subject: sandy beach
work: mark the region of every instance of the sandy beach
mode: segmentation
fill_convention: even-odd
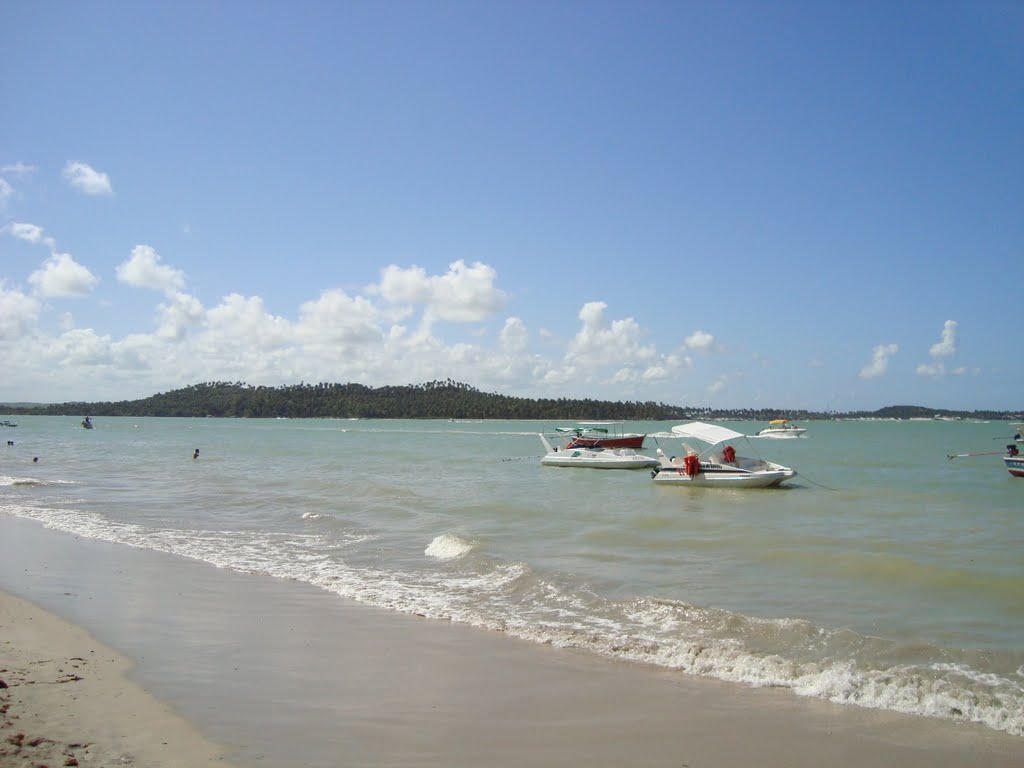
[[[0,593],[0,765],[13,767],[64,766],[226,766],[221,749],[202,736],[196,729],[125,676],[132,662],[94,639],[82,629],[12,595]]]
[[[1024,760],[1024,741],[990,729],[798,698],[785,690],[746,688],[515,640],[504,635],[363,606],[303,584],[226,571],[186,559],[54,533],[28,520],[0,519],[5,554],[0,570],[0,671],[4,714],[0,765],[293,766],[642,766],[684,768],[863,766],[1020,766]]]

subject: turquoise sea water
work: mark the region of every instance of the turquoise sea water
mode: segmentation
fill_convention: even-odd
[[[750,441],[739,453],[755,452],[801,472],[786,488],[747,491],[656,486],[648,472],[543,468],[538,433],[564,424],[514,421],[485,422],[99,418],[90,432],[71,417],[7,417],[20,424],[0,435],[16,445],[0,447],[0,514],[35,519],[53,530],[202,560],[225,568],[301,581],[374,605],[503,631],[528,639],[751,685],[770,685],[837,702],[982,724],[1024,736],[1024,480],[1010,477],[998,455],[948,459],[949,454],[1003,450],[1013,432],[1006,422],[810,422],[804,439]],[[679,453],[681,442],[668,436],[672,422],[629,424],[650,435],[643,453]],[[752,435],[762,424],[731,422],[727,426]]]

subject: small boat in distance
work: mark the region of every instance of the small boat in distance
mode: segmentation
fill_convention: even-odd
[[[768,426],[757,433],[756,437],[777,438],[791,438],[798,437],[807,431],[805,428],[800,428],[789,423],[787,419],[775,419],[770,421]]]
[[[82,428],[87,429],[93,429],[93,425],[91,421],[91,416],[86,416],[81,423]]]
[[[731,443],[741,440],[747,441],[747,436],[725,427],[699,422],[693,422],[672,427],[673,436],[701,441],[708,446],[700,453],[683,441],[683,457],[667,457],[660,447],[656,450],[661,463],[651,474],[656,483],[705,487],[746,488],[762,488],[776,486],[798,474],[794,469],[758,458],[751,458],[737,455]]]
[[[659,464],[659,459],[639,454],[630,448],[580,447],[559,449],[553,446],[544,435],[539,435],[547,454],[541,458],[542,466],[591,468],[600,469],[641,469],[655,467]]]
[[[578,423],[572,427],[555,428],[557,432],[568,438],[565,448],[593,447],[616,448],[628,448],[637,449],[642,448],[646,435],[638,433],[625,433],[623,421],[585,421]]]

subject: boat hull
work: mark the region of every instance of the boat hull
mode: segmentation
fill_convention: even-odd
[[[803,428],[790,428],[788,429],[767,429],[759,431],[756,437],[767,438],[782,439],[799,437],[807,431]]]
[[[571,456],[577,451],[566,450],[557,453],[565,455],[554,454],[543,457],[541,460],[542,466],[557,467],[604,469],[645,469],[656,467],[659,462],[654,458],[637,455],[631,456],[601,458],[586,456]]]
[[[1024,456],[1004,456],[1003,459],[1010,474],[1015,477],[1024,477]]]
[[[660,468],[654,476],[655,483],[667,485],[684,485],[696,487],[764,488],[776,486],[795,476],[796,472],[790,469],[770,470],[751,472],[741,472],[725,468],[719,469],[707,469],[702,465],[701,471],[692,477],[681,467]]]
[[[659,459],[635,453],[632,449],[589,448],[585,447],[559,450],[553,447],[550,441],[541,433],[539,437],[546,451],[546,455],[541,458],[541,465],[546,466],[557,467],[605,469],[646,469],[660,465]]]
[[[566,445],[566,449],[593,447],[641,449],[646,435],[638,434],[631,434],[619,437],[605,438],[573,437]]]

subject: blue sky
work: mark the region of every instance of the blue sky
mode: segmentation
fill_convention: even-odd
[[[960,409],[1020,409],[1024,365],[1018,327],[1024,280],[1024,9],[1020,2],[269,2],[83,3],[10,0],[0,8],[0,401],[126,400],[209,380],[278,384],[353,381],[375,386],[451,378],[493,392],[735,407],[869,410],[896,403]]]

